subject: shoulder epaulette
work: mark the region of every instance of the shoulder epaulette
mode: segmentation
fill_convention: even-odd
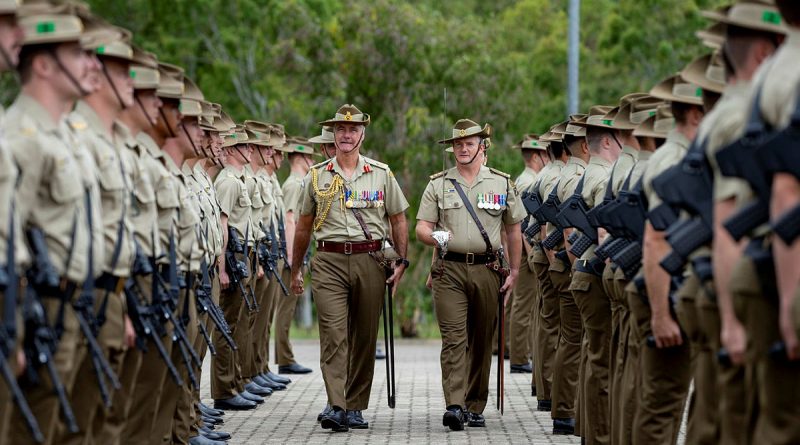
[[[505,173],[494,168],[491,168],[490,166],[489,170],[493,173],[503,177],[507,179],[510,179],[511,177],[509,174]]]
[[[446,171],[442,171],[430,176],[431,181],[432,180],[442,177],[446,174]]]
[[[390,168],[387,164],[374,160],[370,158],[364,157],[365,162],[372,165],[385,170],[390,170]]]
[[[67,122],[72,129],[76,131],[82,131],[89,127],[86,121],[76,115],[76,113],[71,113],[67,118]]]

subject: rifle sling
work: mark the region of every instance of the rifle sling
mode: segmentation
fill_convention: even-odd
[[[493,252],[492,245],[487,232],[466,195],[463,189],[455,178],[448,178],[453,185],[468,212],[476,225],[486,245],[486,254],[492,254]]]

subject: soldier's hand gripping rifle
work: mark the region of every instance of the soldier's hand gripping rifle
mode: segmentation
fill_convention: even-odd
[[[230,278],[231,285],[238,286],[248,310],[255,311],[255,306],[249,297],[249,293],[244,285],[243,280],[249,276],[249,272],[246,263],[238,260],[236,257],[236,253],[245,254],[245,249],[234,228],[231,226],[228,227],[228,243],[226,247],[225,255],[226,271]]]
[[[270,229],[269,232],[264,226],[263,221],[259,221],[260,228],[267,236],[266,242],[259,243],[257,247],[257,254],[258,260],[267,275],[271,275],[278,283],[284,295],[288,296],[289,292],[278,270],[277,261],[274,254],[271,250],[275,244],[274,230]]]
[[[711,169],[705,154],[706,144],[695,141],[683,159],[677,164],[668,169],[654,179],[652,184],[655,191],[666,205],[686,211],[691,217],[678,220],[670,225],[667,231],[667,240],[672,248],[671,252],[661,260],[660,264],[671,276],[681,274],[690,255],[699,248],[710,243],[713,237],[713,197],[712,193],[713,181]]]

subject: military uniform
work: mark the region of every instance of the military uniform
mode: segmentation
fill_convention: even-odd
[[[265,373],[269,371],[269,331],[271,316],[275,302],[274,278],[265,275],[264,280],[258,280],[255,287],[257,298],[262,299],[259,303],[262,313],[256,319],[256,323],[254,327],[255,355],[254,353],[255,364],[258,373]],[[265,202],[260,217],[266,231],[263,235],[267,239],[271,236],[270,228],[274,228],[274,222],[275,202],[272,182],[266,170],[262,168],[254,174],[259,187],[262,198]],[[277,244],[267,246],[268,249],[277,249]],[[270,243],[278,243],[273,238]]]
[[[388,166],[360,155],[352,176],[347,178],[335,157],[313,167],[303,181],[309,185],[303,190],[300,214],[304,216],[314,215],[314,234],[318,250],[311,263],[313,293],[317,305],[320,327],[321,368],[330,405],[344,409],[358,411],[367,409],[372,381],[379,314],[385,290],[385,270],[368,252],[381,250],[385,239],[389,237],[389,225],[388,216],[403,213],[409,206],[398,183]],[[369,241],[350,208],[358,208],[374,241]]]
[[[299,297],[291,292],[287,295],[283,295],[281,291],[278,298],[275,322],[275,347],[276,361],[280,367],[296,363],[289,337],[290,329]],[[281,187],[282,195],[281,199],[284,209],[283,218],[289,212],[294,213],[296,219],[299,214],[304,183],[301,175],[295,172],[291,172]],[[287,282],[290,277],[287,268],[281,270],[283,281]]]
[[[500,247],[501,232],[505,226],[519,223],[524,217],[524,209],[519,203],[516,190],[508,175],[482,166],[472,185],[466,182],[456,168],[434,175],[423,193],[417,219],[435,223],[443,230],[453,233],[447,248],[448,254],[467,258],[467,260],[449,259],[447,255],[432,268],[434,302],[443,343],[441,361],[446,406],[463,406],[471,413],[483,413],[488,398],[492,327],[497,315],[495,307],[503,277],[488,267],[485,261],[469,262],[469,255],[481,256],[480,252],[486,253],[487,247],[472,218],[450,181],[455,180],[462,186],[488,234],[493,253]],[[491,209],[480,207],[481,198],[487,195],[501,197],[502,204]]]
[[[549,274],[559,301],[560,332],[554,367],[558,372],[554,377],[553,385],[551,394],[553,403],[551,412],[553,419],[568,419],[576,417],[575,404],[579,381],[579,371],[581,355],[582,331],[582,323],[579,310],[569,289],[571,281],[571,264],[557,257],[549,266]],[[561,179],[555,186],[559,200],[563,203],[571,196],[581,177],[586,167],[586,162],[572,155],[560,174]],[[564,250],[562,245],[556,250]]]

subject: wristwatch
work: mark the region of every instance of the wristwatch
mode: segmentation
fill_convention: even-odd
[[[405,258],[399,258],[395,260],[395,265],[398,266],[401,264],[406,268],[408,268],[410,264],[409,260]]]

